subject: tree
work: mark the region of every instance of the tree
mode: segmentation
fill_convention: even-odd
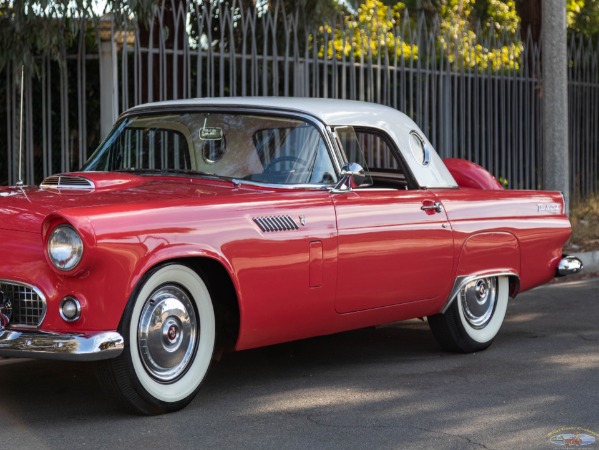
[[[386,53],[391,57],[397,56],[405,58],[417,59],[419,55],[418,43],[408,41],[403,38],[411,33],[402,25],[412,5],[412,26],[416,27],[420,14],[424,14],[430,26],[438,26],[440,30],[437,45],[439,52],[445,54],[450,62],[468,68],[478,67],[484,69],[488,67],[494,70],[518,68],[522,45],[517,36],[519,21],[514,0],[485,0],[477,2],[473,0],[414,0],[392,4],[385,3],[381,0],[364,0],[353,13],[348,14],[337,28],[325,24],[322,29],[333,36],[326,49],[321,47],[320,53],[330,59],[334,57],[338,59],[352,54],[357,58],[366,55],[377,56],[380,52]],[[437,12],[431,16],[431,11]]]
[[[478,67],[482,69],[490,68],[495,71],[503,69],[515,69],[519,67],[522,45],[516,35],[519,26],[520,20],[516,12],[514,0],[488,0],[476,3],[475,0],[441,0],[439,13],[441,30],[440,47],[446,52],[451,63],[458,63],[467,68]]]
[[[118,23],[123,23],[132,14],[136,16],[139,22],[147,23],[158,12],[159,4],[157,0],[107,0],[103,11],[97,11],[97,0],[16,0],[3,2],[0,6],[0,71],[11,62],[16,69],[23,65],[35,72],[38,67],[35,60],[35,55],[50,55],[53,60],[60,61],[68,48],[73,45],[80,30],[87,30],[86,24],[91,23],[97,30],[98,20],[104,12],[113,12]]]
[[[599,37],[599,0],[568,0],[567,5],[568,9],[567,13],[568,25],[570,31],[588,36]]]
[[[347,15],[343,21],[343,27],[334,29],[331,25],[323,25],[320,30],[333,35],[327,46],[320,49],[320,55],[330,59],[334,57],[340,59],[353,54],[355,58],[377,56],[381,53],[387,52],[391,56],[417,59],[418,49],[417,44],[409,44],[403,41],[396,31],[401,22],[402,12],[406,7],[401,1],[390,7],[379,0],[366,0],[357,9],[356,14]]]
[[[567,24],[569,32],[579,33],[586,36],[595,37],[599,37],[599,0],[566,0],[567,13]],[[518,0],[516,3],[517,7],[517,11],[521,18],[522,22],[522,33],[524,33],[530,28],[533,41],[537,44],[540,40],[542,6],[542,0]]]

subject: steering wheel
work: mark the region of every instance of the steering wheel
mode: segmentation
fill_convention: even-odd
[[[269,163],[264,169],[264,173],[276,171],[273,168],[278,164],[285,162],[293,162],[294,164],[298,164],[303,168],[309,167],[309,163],[301,158],[294,156],[289,155],[287,156],[281,156],[273,159]]]

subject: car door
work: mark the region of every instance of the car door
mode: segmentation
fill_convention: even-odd
[[[451,227],[440,200],[433,191],[413,189],[405,165],[388,137],[382,133],[369,130],[355,130],[372,176],[372,184],[345,192],[331,194],[336,213],[338,236],[338,269],[337,292],[335,305],[338,313],[345,313],[437,298],[449,289],[453,267],[453,240]]]

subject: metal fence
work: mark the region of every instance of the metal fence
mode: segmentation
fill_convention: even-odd
[[[117,69],[112,92],[118,92],[118,111],[144,102],[168,99],[213,96],[246,96],[267,95],[345,98],[383,103],[405,112],[418,123],[442,157],[461,157],[480,163],[512,188],[531,189],[542,188],[542,86],[539,49],[529,36],[522,41],[511,35],[483,33],[470,52],[459,49],[461,37],[457,40],[436,21],[389,16],[381,35],[369,40],[366,25],[352,23],[342,18],[325,26],[309,29],[303,22],[301,12],[287,12],[276,2],[269,2],[271,6],[242,9],[239,4],[166,0],[160,13],[148,27],[132,23],[116,37],[119,48],[112,61]],[[39,182],[46,174],[78,168],[100,140],[100,103],[106,97],[99,92],[100,38],[94,47],[82,34],[78,45],[59,62],[41,59],[41,80],[28,77],[25,86],[25,180],[29,183]],[[599,76],[597,43],[574,36],[569,43],[569,111],[572,197],[586,197],[599,189]],[[16,181],[18,87],[10,69],[5,72],[6,86],[0,89],[0,122],[7,124],[0,128],[0,180]]]

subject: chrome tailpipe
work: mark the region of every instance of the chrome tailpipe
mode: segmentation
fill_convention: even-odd
[[[572,256],[563,256],[558,265],[556,271],[556,277],[561,277],[581,272],[583,268],[583,263],[579,258]]]

